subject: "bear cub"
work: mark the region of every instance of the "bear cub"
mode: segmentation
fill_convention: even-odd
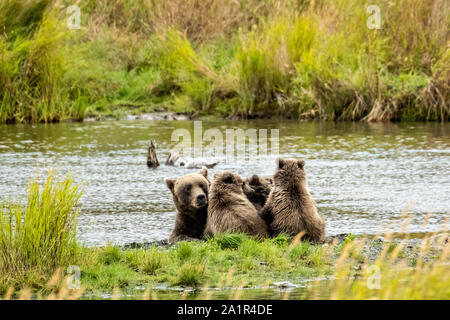
[[[243,190],[250,202],[254,205],[258,212],[260,211],[265,204],[268,197],[272,188],[272,183],[271,178],[262,178],[255,174],[246,179],[243,185]]]
[[[244,183],[238,175],[231,172],[215,173],[213,183],[211,184],[208,207],[208,216],[205,231],[205,236],[211,237],[218,233],[233,232],[241,232],[253,236],[268,237],[267,225],[264,220],[259,216],[257,211],[253,204],[249,201],[243,191]]]
[[[185,240],[197,240],[202,238],[207,219],[208,197],[210,182],[207,177],[208,169],[204,167],[197,173],[193,173],[174,179],[165,179],[165,183],[172,193],[174,203],[176,207],[176,215],[174,228],[169,238],[169,243]]]
[[[274,185],[265,205],[260,213],[262,218],[266,221],[273,236],[284,233],[294,236],[304,231],[305,238],[315,242],[320,242],[324,240],[325,232],[325,223],[322,217],[318,214],[315,202],[312,198],[307,188],[306,174],[304,168],[305,164],[305,160],[289,159],[278,159],[278,167],[276,172],[273,177]]]

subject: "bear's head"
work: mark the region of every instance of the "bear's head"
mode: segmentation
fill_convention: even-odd
[[[299,183],[302,184],[306,182],[306,174],[304,169],[305,163],[305,159],[295,159],[289,158],[285,159],[279,158],[277,160],[278,167],[274,176],[274,181],[275,185],[291,186]]]
[[[243,185],[243,190],[248,199],[255,205],[262,207],[265,203],[269,195],[272,186],[270,178],[262,178],[255,174],[254,175],[246,179]]]
[[[204,167],[197,173],[193,173],[174,179],[165,178],[165,183],[172,193],[174,202],[177,208],[181,212],[192,212],[206,207],[208,203],[209,181],[207,177],[208,172],[206,167]]]
[[[214,174],[214,181],[212,186],[215,190],[220,189],[220,190],[232,192],[237,193],[243,193],[243,187],[244,183],[239,175],[236,174],[232,172],[223,172]]]

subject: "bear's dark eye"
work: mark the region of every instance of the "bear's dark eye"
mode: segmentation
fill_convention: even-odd
[[[188,186],[187,184],[184,188],[184,191],[189,192],[190,192],[190,191],[192,187],[189,183]]]

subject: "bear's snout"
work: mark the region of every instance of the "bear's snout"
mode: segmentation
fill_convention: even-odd
[[[198,194],[195,199],[196,204],[198,207],[202,207],[206,205],[207,204],[207,200],[206,195],[202,193],[203,194]]]

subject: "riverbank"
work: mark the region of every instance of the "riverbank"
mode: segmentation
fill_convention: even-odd
[[[183,242],[170,246],[155,246],[133,249],[115,246],[91,248],[79,248],[71,263],[80,269],[78,287],[67,289],[67,284],[74,283],[62,267],[49,277],[38,278],[30,274],[24,283],[16,283],[16,292],[1,286],[0,296],[21,297],[19,288],[28,287],[34,288],[28,294],[34,297],[53,297],[85,299],[159,299],[209,299],[219,296],[226,299],[240,297],[263,298],[276,298],[276,292],[284,299],[340,299],[395,298],[399,299],[418,298],[450,299],[448,256],[448,233],[424,239],[400,240],[362,238],[351,235],[332,238],[325,244],[313,244],[290,239],[283,236],[261,242],[243,235],[235,234],[223,235],[204,242]],[[418,277],[425,277],[427,281],[421,279],[420,284],[415,283]],[[356,293],[353,288],[359,286],[361,291]],[[30,279],[40,280],[30,284]],[[414,291],[409,287],[414,284]]]
[[[79,5],[81,20],[80,27],[68,28],[67,2],[41,0],[36,2],[7,1],[0,8],[0,22],[4,26],[0,40],[0,123],[78,121],[88,118],[117,117],[156,112],[184,113],[196,117],[207,115],[230,118],[266,118],[275,117],[301,119],[388,121],[430,120],[447,121],[449,116],[450,68],[448,2],[443,0],[428,0],[376,1],[381,13],[380,29],[368,29],[367,22],[371,16],[364,1],[269,1],[262,3],[251,0],[241,1],[215,0],[207,7],[199,0],[134,2],[126,0],[107,2],[82,1]]]
[[[449,243],[447,230],[426,237],[420,241],[392,241],[392,233],[385,234],[383,239],[357,238],[351,234],[329,238],[322,244],[303,243],[299,237],[292,238],[282,235],[272,239],[258,240],[242,234],[228,234],[218,235],[206,241],[182,242],[170,246],[164,242],[140,245],[136,243],[126,246],[86,247],[80,246],[76,239],[76,228],[82,185],[75,183],[68,174],[63,180],[58,179],[54,172],[50,172],[41,187],[38,177],[28,185],[27,205],[5,202],[0,208],[0,296],[26,299],[47,297],[60,299],[99,298],[109,295],[120,298],[121,295],[134,297],[144,290],[144,296],[156,299],[158,288],[186,288],[190,290],[205,288],[205,295],[199,298],[208,299],[208,290],[230,288],[235,295],[245,288],[295,287],[306,280],[311,280],[301,298],[355,298],[448,299],[450,295]],[[406,215],[402,229],[407,230],[410,219]],[[325,286],[315,280],[327,278]]]

